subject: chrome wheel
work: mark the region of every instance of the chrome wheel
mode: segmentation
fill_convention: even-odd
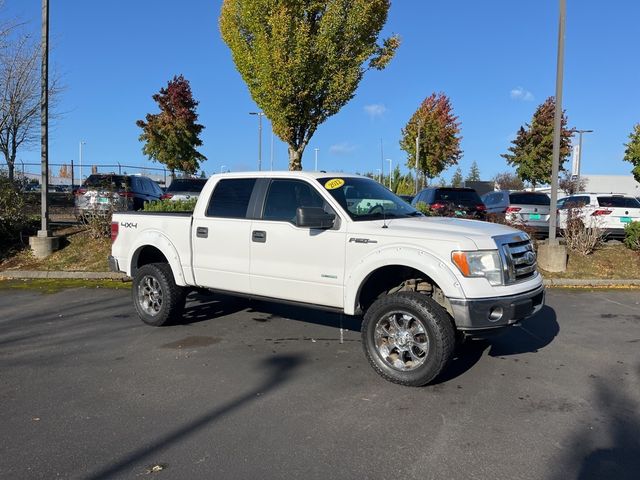
[[[151,316],[157,315],[161,311],[163,300],[163,293],[162,288],[159,282],[155,277],[148,275],[143,277],[138,288],[138,302],[141,309],[147,314]]]
[[[424,325],[410,313],[399,311],[392,311],[377,322],[374,332],[374,340],[376,349],[379,356],[388,366],[401,371],[412,371],[423,365],[428,356],[429,348],[429,339]]]

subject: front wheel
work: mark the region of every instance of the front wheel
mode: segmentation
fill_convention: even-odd
[[[132,294],[133,302],[138,315],[143,322],[152,326],[162,326],[174,322],[180,318],[184,308],[187,289],[176,285],[170,266],[163,263],[154,263],[145,265],[138,269],[133,279]]]
[[[455,331],[451,320],[442,307],[429,297],[423,294],[412,292],[401,292],[382,297],[375,301],[365,314],[362,326],[362,342],[366,356],[373,368],[383,377],[392,382],[407,386],[421,386],[430,382],[440,374],[452,357],[455,345]]]

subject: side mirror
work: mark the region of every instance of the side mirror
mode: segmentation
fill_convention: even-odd
[[[325,212],[323,208],[317,207],[299,207],[296,211],[296,226],[317,229],[328,229],[334,226],[336,215]]]

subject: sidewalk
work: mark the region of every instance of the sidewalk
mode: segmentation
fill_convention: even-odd
[[[76,279],[103,280],[107,279],[128,281],[128,277],[124,273],[110,272],[80,272],[58,271],[17,271],[9,270],[7,271],[0,271],[0,279]],[[596,287],[600,288],[613,287],[636,287],[640,288],[640,279],[565,279],[553,278],[551,279],[544,279],[544,285],[548,287]]]

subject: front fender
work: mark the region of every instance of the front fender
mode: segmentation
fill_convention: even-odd
[[[156,248],[162,253],[167,260],[171,268],[176,284],[180,286],[187,286],[194,281],[189,271],[187,276],[182,267],[181,260],[177,249],[167,236],[160,231],[156,230],[147,230],[140,235],[130,250],[127,275],[131,277],[135,274],[139,255],[143,248],[149,246]]]
[[[464,292],[460,282],[452,270],[439,258],[430,252],[410,245],[395,245],[384,247],[374,250],[361,259],[358,265],[353,268],[346,280],[345,291],[345,313],[349,315],[355,314],[360,288],[370,275],[379,268],[390,266],[403,266],[413,268],[423,273],[436,283],[447,297],[465,298]]]

